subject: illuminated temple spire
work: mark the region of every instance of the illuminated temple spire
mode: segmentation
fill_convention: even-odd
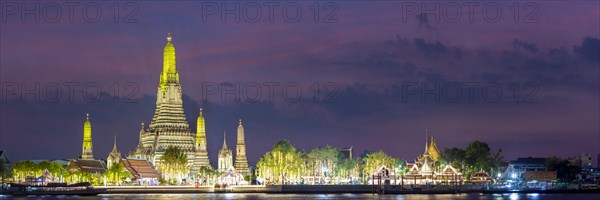
[[[169,32],[166,46],[164,47],[163,58],[163,69],[160,77],[160,81],[157,93],[157,105],[154,117],[149,127],[149,131],[158,130],[176,130],[180,131],[191,132],[183,111],[182,90],[179,80],[178,72],[176,66],[175,48],[171,41],[171,36]],[[193,143],[193,136],[191,137]]]
[[[142,137],[145,132],[144,128],[145,126],[144,122],[141,123],[141,128],[139,134],[139,142],[138,147],[143,147]]]
[[[226,133],[224,130],[224,134],[222,135],[224,135],[224,139],[223,144],[221,149],[228,149],[226,142]]]
[[[114,140],[113,147],[112,151],[110,153],[107,158],[107,168],[109,169],[111,168],[113,164],[118,164],[121,160],[121,153],[118,151],[116,143],[116,136],[114,136]]]
[[[432,171],[434,162],[433,164],[433,161],[431,159],[429,151],[428,135],[428,131],[426,128],[426,138],[425,136],[426,141],[425,146],[425,150],[422,156],[421,162],[422,160],[421,172],[425,174],[434,172]]]
[[[163,92],[166,92],[167,86],[168,88],[168,83],[179,83],[179,79],[178,72],[176,68],[176,55],[174,46],[171,42],[172,38],[169,32],[167,38],[167,43],[164,49],[163,54],[163,68],[160,79],[160,87]]]
[[[198,115],[197,122],[197,127],[195,142],[196,154],[195,163],[194,161],[193,171],[199,171],[202,166],[203,166],[209,169],[212,169],[208,156],[207,147],[206,133],[205,128],[205,123],[202,111],[202,108],[200,108],[199,117]]]
[[[150,152],[149,152],[147,147],[144,144],[144,140],[148,140],[146,135],[144,123],[142,121],[141,126],[139,133],[139,142],[135,150],[129,153],[128,157],[130,158],[143,159],[148,159],[149,156],[150,158]]]
[[[113,148],[111,152],[118,152],[116,142],[116,134],[114,137]]]
[[[138,148],[140,153],[146,152],[147,159],[157,167],[161,166],[160,159],[169,145],[178,147],[184,151],[188,159],[188,163],[195,163],[196,155],[195,134],[190,128],[183,110],[182,92],[182,88],[179,81],[179,76],[176,63],[176,57],[175,48],[172,42],[171,34],[169,32],[163,54],[163,65],[159,83],[157,89],[156,109],[152,120],[147,130],[141,133],[141,140],[143,148]],[[136,153],[131,157],[141,157],[145,156]],[[192,172],[195,173],[198,168],[192,167]]]
[[[226,134],[224,131],[224,139],[222,148],[219,150],[218,157],[218,171],[220,172],[224,172],[228,170],[232,165],[232,154],[231,150],[227,147],[226,140]]]
[[[86,121],[84,122],[83,131],[83,137],[82,150],[81,159],[86,160],[94,160],[93,155],[92,134],[91,123],[89,120],[89,114],[86,114]]]
[[[200,149],[201,150],[206,150],[206,139],[205,124],[203,115],[202,110],[202,108],[200,108],[199,115],[197,119],[197,128],[195,144],[196,144],[196,148]]]
[[[245,176],[250,175],[247,158],[246,155],[246,149],[244,135],[244,130],[241,119],[239,119],[239,123],[237,131],[236,156],[235,154],[235,168],[237,172]]]

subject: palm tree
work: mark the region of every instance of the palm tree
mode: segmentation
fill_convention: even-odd
[[[111,184],[117,185],[127,179],[131,177],[131,175],[125,168],[121,163],[115,163],[109,169],[105,171],[104,176],[108,179]]]
[[[182,175],[187,174],[189,168],[187,165],[187,156],[181,148],[174,146],[169,146],[165,151],[164,155],[160,157],[161,164],[160,162],[159,168],[165,177],[168,182],[173,177],[177,178],[177,182],[180,182],[182,178]]]

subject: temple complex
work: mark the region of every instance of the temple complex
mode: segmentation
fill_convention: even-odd
[[[440,160],[440,153],[434,138],[426,136],[425,148],[424,153],[418,156],[416,160],[412,163],[406,163],[407,169],[408,167],[408,172],[402,177],[405,184],[428,184],[442,182],[455,183],[461,180],[462,175],[460,172],[450,165],[441,166],[439,162]]]
[[[147,128],[142,122],[139,134],[139,141],[137,147],[127,155],[127,159],[148,160],[155,168],[160,169],[161,162],[161,158],[169,146],[175,146],[182,150],[185,154],[188,160],[187,164],[190,170],[186,175],[191,175],[192,178],[203,169],[213,169],[208,155],[207,142],[207,137],[204,114],[202,109],[200,109],[196,123],[196,129],[195,134],[191,129],[188,123],[183,109],[182,90],[179,80],[179,73],[177,69],[175,49],[172,40],[170,33],[167,38],[167,42],[163,52],[163,65],[158,84],[157,91],[156,109],[151,122]],[[250,175],[250,172],[247,159],[244,128],[240,118],[237,131],[236,154],[235,165],[233,161],[233,150],[228,148],[224,137],[223,146],[218,154],[217,171],[224,172],[233,170],[241,175],[246,176]],[[116,140],[115,145],[107,160],[108,166],[112,165],[111,161],[117,161],[121,159],[120,154],[116,148]]]

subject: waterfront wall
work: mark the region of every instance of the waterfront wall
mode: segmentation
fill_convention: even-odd
[[[370,193],[373,191],[373,187],[369,185],[285,185],[281,187],[281,192],[286,193]]]
[[[322,194],[351,193],[372,193],[395,194],[443,194],[466,193],[504,193],[508,192],[515,193],[528,193],[532,192],[539,193],[600,193],[600,189],[590,190],[523,190],[519,191],[499,190],[485,190],[480,187],[468,186],[457,187],[451,186],[417,187],[404,186],[404,189],[397,185],[390,185],[380,188],[369,185],[272,185],[268,186],[260,185],[252,185],[248,186],[230,186],[223,188],[216,188],[212,186],[202,186],[198,187],[190,186],[110,186],[106,187],[98,186],[93,188],[103,190],[101,193],[109,194],[130,193],[146,194],[151,193],[243,193],[278,193],[311,194],[317,193]]]
[[[214,187],[210,186],[202,186],[198,187],[190,186],[96,186],[95,189],[101,189],[106,191],[104,193],[114,194],[117,193],[205,193],[214,192]]]
[[[250,185],[248,186],[231,186],[230,188],[230,192],[241,193],[278,193],[282,191],[282,186],[274,185],[269,186],[259,185]]]

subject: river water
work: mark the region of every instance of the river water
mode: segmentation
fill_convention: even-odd
[[[399,200],[426,199],[436,200],[437,199],[444,200],[448,199],[465,200],[519,200],[523,199],[542,200],[567,200],[571,199],[584,200],[596,200],[600,199],[600,194],[540,194],[536,193],[524,194],[509,193],[503,194],[436,194],[432,195],[422,194],[396,195],[383,195],[361,194],[269,194],[253,193],[249,194],[233,193],[226,194],[206,193],[201,194],[110,194],[95,196],[22,196],[18,197],[8,196],[0,196],[0,199],[100,199],[147,199],[168,200],[225,199],[239,199],[243,200],[258,199],[286,199],[293,200],[316,199],[332,200],[361,199],[395,199]]]

